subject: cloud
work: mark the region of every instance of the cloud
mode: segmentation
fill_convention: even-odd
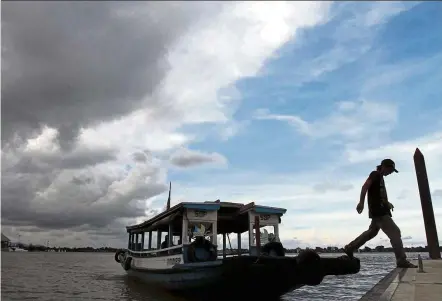
[[[401,61],[392,63],[387,63],[380,65],[373,66],[365,70],[367,77],[363,84],[362,90],[362,94],[367,95],[397,86],[406,82],[427,74],[434,68],[434,65],[439,63],[442,59],[442,55],[438,53],[434,55],[414,58],[415,57],[409,58],[405,61]]]
[[[333,111],[327,116],[310,122],[305,120],[301,117],[296,115],[277,114],[271,113],[261,109],[255,112],[254,118],[258,120],[273,120],[285,122],[294,127],[298,133],[317,139],[333,137],[343,138],[347,142],[351,142],[364,140],[372,143],[376,141],[376,136],[388,133],[395,125],[397,117],[397,106],[392,103],[369,101],[362,100],[360,101],[343,101],[336,103]]]
[[[389,63],[381,69],[382,50],[372,51],[388,21],[401,15],[411,5],[394,3],[259,2],[175,3],[139,3],[123,5],[117,3],[95,4],[78,3],[51,5],[33,3],[31,10],[20,3],[3,4],[2,84],[2,232],[34,242],[48,241],[60,245],[125,246],[127,239],[123,226],[139,222],[158,213],[167,198],[167,182],[174,181],[174,202],[216,200],[247,203],[251,201],[290,209],[282,221],[281,236],[285,244],[303,245],[344,244],[369,225],[365,211],[362,217],[355,212],[361,185],[370,171],[385,156],[393,157],[401,173],[387,179],[389,195],[396,208],[394,216],[408,242],[423,240],[423,224],[411,157],[417,145],[425,154],[433,197],[436,218],[440,218],[441,207],[438,196],[442,183],[438,173],[442,165],[440,129],[434,125],[429,134],[415,139],[398,135],[398,123],[402,121],[405,104],[391,93],[390,85],[398,86],[416,75],[429,75],[440,58],[434,55],[431,61],[414,59],[400,72],[402,64]],[[303,166],[299,159],[299,173],[284,171],[259,171],[252,165],[243,170],[238,155],[238,133],[244,134],[244,141],[271,122],[249,122],[250,107],[259,109],[254,117],[259,120],[280,121],[290,124],[297,134],[287,138],[282,150],[314,141],[317,153],[309,153],[321,166]],[[244,96],[263,88],[263,95],[283,93],[279,86],[304,88],[314,80],[337,90],[318,89],[317,112],[312,117],[302,113],[299,92],[285,91],[295,96],[294,109],[288,110]],[[269,62],[281,59],[285,70],[278,70],[281,80],[244,90],[241,81],[269,74]],[[208,163],[226,167],[213,171],[202,168],[186,173],[187,168]],[[284,158],[281,152],[271,152],[265,161],[270,167]],[[340,153],[330,161],[322,160],[337,143]],[[283,58],[291,50],[296,60],[289,62]],[[385,238],[382,234],[370,243],[378,244]],[[255,154],[246,146],[243,150],[251,157]],[[285,97],[280,106],[289,104],[289,97]],[[353,78],[364,84],[354,86]],[[307,46],[308,52],[296,51]],[[341,101],[329,107],[337,98]],[[276,132],[270,129],[273,139]]]
[[[167,49],[193,24],[193,15],[205,11],[205,5],[190,4],[185,6],[178,4],[138,3],[123,5],[116,3],[59,3],[55,5],[42,3],[32,3],[26,6],[21,3],[10,2],[3,6],[2,22],[3,26],[2,61],[3,80],[2,91],[2,111],[7,113],[2,115],[2,137],[7,140],[14,134],[25,134],[45,124],[59,130],[59,143],[73,141],[81,127],[92,125],[123,115],[143,106],[146,99],[152,104],[151,109],[167,105],[149,97],[161,81],[170,67],[166,61]]]
[[[183,152],[197,137],[198,130],[186,130],[188,126],[205,126],[209,123],[219,125],[220,138],[230,138],[242,125],[232,118],[242,97],[234,85],[241,78],[256,76],[267,60],[285,43],[296,38],[299,29],[314,26],[326,20],[329,3],[235,3],[229,2],[209,3],[133,3],[126,5],[115,3],[61,3],[57,4],[33,3],[26,5],[13,2],[2,5],[2,190],[2,224],[32,240],[51,238],[61,244],[91,244],[98,240],[110,242],[120,246],[124,241],[119,234],[124,225],[142,220],[157,209],[151,204],[166,190],[168,154],[174,154],[173,161],[182,167],[210,161],[227,162],[220,154],[200,151]],[[45,230],[39,235],[35,234],[38,229]]]
[[[4,144],[2,151],[2,171],[5,176],[14,175],[15,173],[24,174],[50,173],[59,170],[82,169],[95,166],[116,160],[116,150],[108,148],[91,148],[84,145],[79,145],[69,151],[62,151],[51,139],[47,139],[47,132],[53,132],[49,129],[42,132],[38,137],[29,139],[27,143],[19,147],[15,147],[10,144]]]
[[[214,121],[223,123],[228,121],[238,104],[239,93],[233,84],[240,79],[257,75],[267,59],[273,55],[277,49],[290,40],[295,39],[299,29],[316,25],[324,21],[327,15],[329,4],[325,3],[299,3],[277,2],[270,3],[261,2],[251,5],[244,3],[230,3],[214,18],[201,21],[198,30],[188,33],[172,50],[168,58],[170,63],[174,66],[165,78],[163,88],[160,92],[162,96],[167,99],[174,98],[179,107],[186,106],[182,117],[189,123],[198,123]],[[196,69],[201,65],[203,69]]]
[[[139,162],[145,162],[149,159],[150,153],[147,151],[143,152],[136,152],[132,154],[134,161]]]
[[[370,51],[378,36],[379,31],[383,29],[382,25],[404,12],[414,7],[418,3],[414,2],[400,2],[367,2],[363,3],[337,2],[330,8],[327,26],[319,29],[314,35],[306,31],[300,34],[300,43],[291,45],[285,49],[281,50],[283,54],[296,50],[298,55],[291,60],[290,65],[297,68],[286,68],[282,71],[277,71],[270,67],[266,68],[268,73],[285,73],[280,80],[280,84],[285,87],[291,86],[300,87],[309,82],[322,79],[322,77],[331,74],[344,66],[352,64],[365,56]],[[310,47],[308,52],[297,52],[306,44]],[[369,62],[371,58],[365,58],[364,63]],[[370,68],[370,62],[365,66]],[[352,76],[358,77],[357,73]]]
[[[396,206],[392,216],[401,229],[404,237],[410,236],[414,239],[406,240],[406,244],[414,243],[425,240],[424,228],[415,173],[412,160],[415,147],[419,146],[424,154],[427,162],[430,187],[442,187],[442,181],[438,172],[442,166],[441,155],[442,140],[436,132],[416,139],[405,140],[382,145],[387,151],[376,147],[360,150],[349,147],[348,151],[352,156],[343,155],[342,159],[327,163],[317,168],[306,169],[299,173],[279,173],[257,174],[252,172],[219,174],[212,174],[210,178],[200,178],[196,184],[188,185],[189,182],[176,182],[174,190],[175,199],[182,201],[190,200],[203,201],[217,198],[223,201],[246,203],[252,202],[289,209],[283,217],[280,234],[285,243],[295,246],[334,245],[343,246],[367,228],[369,224],[367,209],[360,215],[355,210],[359,197],[361,186],[370,172],[386,155],[394,158],[400,168],[400,173],[385,178],[390,201]],[[433,193],[433,204],[436,220],[442,219],[442,204]],[[369,246],[388,245],[385,234],[381,233],[377,237],[368,243]],[[297,237],[301,241],[294,243],[290,238]],[[374,155],[366,156],[364,152]],[[355,163],[354,158],[359,158]]]
[[[119,218],[133,218],[144,216],[147,204],[145,200],[166,190],[164,169],[153,164],[136,162],[133,168],[127,173],[118,166],[112,167],[107,161],[100,164],[95,160],[92,166],[88,160],[94,156],[94,152],[85,152],[78,156],[72,156],[71,160],[61,161],[58,154],[41,156],[34,154],[26,165],[22,163],[26,155],[16,154],[19,160],[3,155],[2,161],[7,163],[2,165],[2,224],[21,226],[33,226],[49,229],[63,229],[86,225],[97,228],[104,227]]]
[[[410,140],[398,141],[380,146],[376,148],[362,149],[348,149],[347,154],[348,158],[351,163],[356,163],[365,162],[369,160],[377,160],[383,157],[387,154],[394,154],[395,160],[407,161],[407,165],[411,165],[411,160],[417,146],[421,151],[427,161],[429,156],[431,161],[440,161],[440,154],[442,150],[442,145],[440,141],[442,140],[442,132],[436,131],[436,132]],[[427,169],[432,169],[433,164],[431,165],[427,165]]]
[[[400,2],[381,2],[374,6],[373,6],[371,10],[366,14],[364,20],[363,18],[364,25],[368,26],[372,26],[380,24],[385,22],[389,18],[407,10],[411,8],[418,3],[414,2],[408,3]]]
[[[170,158],[170,162],[174,165],[180,167],[191,167],[209,163],[215,163],[223,165],[227,163],[227,159],[219,153],[204,153],[196,151],[185,149],[180,149],[173,153]]]

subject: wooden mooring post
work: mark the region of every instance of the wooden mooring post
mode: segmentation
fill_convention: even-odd
[[[255,236],[256,246],[257,256],[259,256],[261,251],[261,246],[260,229],[260,223],[259,216],[255,216]]]
[[[413,157],[415,166],[416,174],[422,209],[428,247],[429,255],[431,259],[441,259],[441,253],[440,251],[434,212],[432,204],[431,195],[428,179],[424,156],[420,150],[417,147]]]

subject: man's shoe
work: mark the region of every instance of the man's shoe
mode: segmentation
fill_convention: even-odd
[[[397,268],[417,268],[417,266],[407,260],[404,260],[397,262]]]
[[[351,259],[355,258],[354,257],[353,252],[354,251],[350,249],[348,245],[346,245],[343,250],[344,250],[344,253]]]

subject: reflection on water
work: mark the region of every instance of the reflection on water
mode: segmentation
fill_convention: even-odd
[[[5,301],[14,300],[39,300],[43,301],[80,300],[134,301],[184,301],[184,299],[163,292],[127,277],[121,266],[114,261],[114,255],[106,253],[23,253],[1,252],[1,300]],[[393,254],[364,254],[360,255],[361,263],[361,271],[358,275],[342,276],[328,276],[321,285],[314,287],[305,287],[283,296],[282,300],[312,301],[319,300],[357,300],[394,267],[394,261]],[[410,259],[417,258],[417,253],[410,253]],[[421,254],[425,258],[427,254]],[[323,256],[331,256],[327,254]]]

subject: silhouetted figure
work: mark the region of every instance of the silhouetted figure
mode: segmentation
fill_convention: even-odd
[[[169,237],[170,236],[166,235],[164,240],[161,244],[161,249],[168,248],[169,246]]]
[[[357,250],[367,242],[376,236],[381,229],[389,238],[395,254],[397,267],[408,268],[415,268],[416,266],[407,260],[401,237],[401,231],[392,218],[391,210],[395,208],[388,200],[384,179],[384,176],[387,176],[394,172],[398,173],[395,167],[394,161],[390,159],[384,159],[379,166],[377,166],[376,170],[371,172],[368,178],[362,187],[360,196],[360,200],[356,208],[357,212],[361,214],[364,208],[365,196],[368,191],[368,204],[369,216],[371,223],[368,230],[364,232],[353,241],[344,247],[344,251],[349,257],[353,257],[353,252]]]

